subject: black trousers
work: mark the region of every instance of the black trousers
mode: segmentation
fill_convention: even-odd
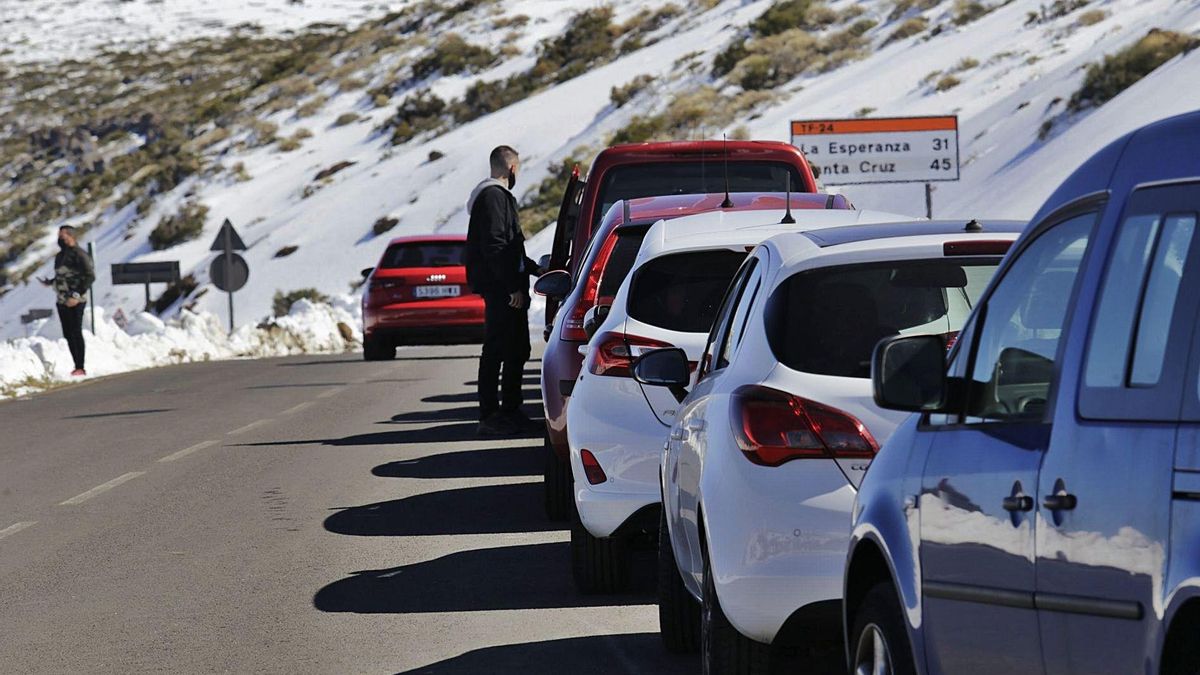
[[[69,349],[74,362],[74,368],[78,370],[84,369],[85,359],[85,344],[83,334],[83,321],[86,304],[82,302],[72,308],[58,303],[57,308],[64,336],[68,344]]]
[[[524,366],[531,353],[528,323],[528,310],[511,308],[508,304],[509,296],[505,294],[485,294],[485,335],[478,370],[478,393],[481,420],[499,411],[512,412],[519,410],[522,403]],[[502,404],[497,395],[498,381],[501,385]]]

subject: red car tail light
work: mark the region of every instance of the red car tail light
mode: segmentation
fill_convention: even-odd
[[[563,329],[560,333],[560,339],[575,342],[587,342],[587,336],[583,326],[586,313],[600,301],[598,295],[601,277],[618,240],[615,231],[608,235],[587,273],[582,292],[579,299],[564,320]]]
[[[833,459],[872,458],[878,450],[878,444],[863,424],[851,415],[831,407],[777,390],[757,385],[747,385],[736,390],[732,397],[731,421],[736,441],[742,451],[751,462],[765,466],[777,466],[794,459],[816,458]]]
[[[671,345],[661,341],[615,332],[606,332],[596,336],[593,340],[589,357],[589,372],[595,375],[619,377],[632,377],[632,364],[637,357],[649,350],[670,347]]]
[[[595,456],[590,450],[584,449],[581,452],[581,460],[583,465],[585,476],[590,484],[595,485],[605,482],[607,477]]]

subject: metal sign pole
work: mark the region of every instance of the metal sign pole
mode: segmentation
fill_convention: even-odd
[[[932,184],[927,182],[925,185],[925,193],[926,215],[927,219],[933,219],[932,210]]]
[[[225,266],[224,275],[226,289],[232,289],[232,276],[233,272],[232,257],[232,228],[224,228],[223,245],[224,249],[223,253]],[[229,334],[232,335],[234,331],[234,313],[233,290],[228,290],[227,293],[228,301],[229,323]]]
[[[95,335],[95,307],[96,303],[94,293],[94,283],[89,286],[88,292],[90,304],[90,314],[91,330]],[[88,255],[92,262],[94,271],[96,269],[95,264],[94,248],[92,243],[90,241],[87,246],[88,250]]]

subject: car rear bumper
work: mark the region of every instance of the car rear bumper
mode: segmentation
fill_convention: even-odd
[[[421,336],[449,336],[478,338],[482,335],[484,324],[484,306],[481,298],[472,295],[458,298],[392,304],[380,307],[365,308],[363,315],[363,331],[365,336],[373,338],[386,337],[394,339]]]
[[[553,334],[542,356],[542,394],[547,430],[551,446],[560,459],[567,461],[569,453],[567,429],[567,408],[572,390],[581,370],[583,358],[578,349],[581,343],[562,341]]]

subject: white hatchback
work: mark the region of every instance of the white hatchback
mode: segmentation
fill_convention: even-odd
[[[707,672],[767,672],[773,642],[795,648],[839,640],[843,569],[854,493],[876,451],[906,415],[877,408],[873,401],[870,374],[871,351],[879,340],[894,335],[941,334],[950,345],[1023,224],[1014,222],[912,221],[778,235],[760,245],[740,268],[717,313],[694,377],[680,371],[694,356],[673,350],[650,351],[634,365],[638,381],[676,390],[694,379],[697,383],[679,407],[660,466],[665,531],[660,532],[660,622],[666,646],[679,652],[701,647]]]
[[[576,505],[571,535],[573,571],[577,585],[582,592],[612,592],[622,589],[628,582],[630,539],[655,533],[659,520],[660,492],[658,470],[661,452],[679,403],[667,389],[642,386],[632,378],[632,361],[646,350],[676,346],[697,362],[721,299],[748,252],[765,239],[777,233],[897,220],[896,214],[851,210],[795,211],[794,221],[786,222],[784,211],[710,212],[656,223],[645,236],[631,271],[616,294],[608,313],[585,347],[586,358],[568,407],[568,439]]]

